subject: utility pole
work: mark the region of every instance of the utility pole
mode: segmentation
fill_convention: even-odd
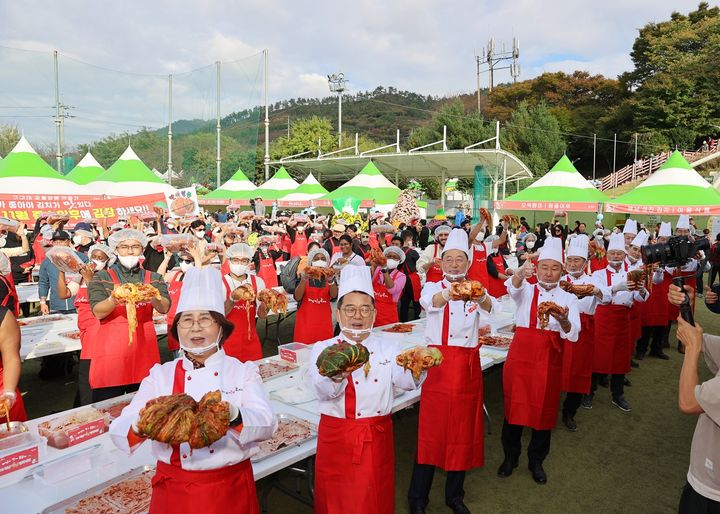
[[[56,115],[55,121],[56,127],[56,164],[58,173],[62,173],[62,161],[61,136],[61,108],[59,94],[59,83],[58,60],[58,53],[56,49],[53,53],[54,59],[54,83],[55,93]]]
[[[480,70],[480,56],[475,56],[476,60],[476,77],[477,85],[476,83],[477,93],[477,107],[478,113],[481,113],[481,103]]]
[[[519,40],[513,37],[513,45],[511,51],[505,51],[504,44],[502,51],[496,52],[494,39],[490,38],[487,47],[483,48],[482,55],[476,57],[478,81],[478,107],[479,105],[479,86],[480,64],[488,64],[489,80],[489,92],[492,92],[494,85],[494,74],[495,70],[509,69],[514,84],[520,75],[519,54]],[[504,61],[511,61],[509,65],[505,66],[497,66]]]
[[[337,74],[328,75],[328,80],[330,91],[333,92],[338,93],[338,148],[342,148],[342,94],[346,89],[346,80],[343,73],[341,72]]]
[[[596,147],[597,139],[596,134],[593,134],[593,181],[597,180],[596,179]]]
[[[217,101],[216,128],[216,183],[216,187],[219,188],[221,184],[221,125],[220,121],[221,99],[221,65],[220,61],[216,61],[216,81],[217,89],[216,93]]]
[[[171,73],[168,77],[168,104],[169,108],[168,113],[168,154],[167,171],[168,181],[169,185],[172,185],[173,166],[172,155],[172,124],[173,120],[172,111],[172,79],[173,77]]]
[[[269,106],[268,99],[269,77],[268,73],[269,71],[269,50],[264,48],[264,91],[265,113],[264,125],[265,131],[265,144],[264,167],[265,181],[269,180],[269,167],[270,157],[269,150],[270,146],[269,137]]]

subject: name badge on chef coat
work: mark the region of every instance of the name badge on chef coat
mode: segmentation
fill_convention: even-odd
[[[465,310],[466,314],[471,314],[477,310],[478,306],[479,305],[475,302],[466,302],[465,305]]]

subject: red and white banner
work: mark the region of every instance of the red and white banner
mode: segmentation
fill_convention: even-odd
[[[561,202],[539,201],[494,201],[494,208],[504,210],[532,210],[553,211],[586,212],[598,212],[598,202]]]
[[[320,199],[314,200],[304,200],[290,201],[280,199],[282,200],[277,200],[278,206],[282,208],[296,208],[319,207],[333,207],[331,200],[324,200]],[[250,200],[238,199],[238,200],[229,200],[229,206],[233,207],[250,206]],[[371,208],[375,206],[375,202],[372,200],[365,200],[360,203],[360,208]],[[266,208],[271,206],[275,202],[266,203]],[[200,204],[204,204],[204,200],[200,200]]]
[[[607,211],[611,213],[624,213],[644,215],[644,214],[673,215],[687,214],[691,215],[706,216],[716,215],[720,214],[720,205],[692,206],[659,206],[637,205],[610,203],[605,205]]]

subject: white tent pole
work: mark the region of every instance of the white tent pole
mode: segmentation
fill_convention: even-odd
[[[270,160],[269,147],[269,107],[268,98],[269,78],[268,74],[269,66],[269,49],[264,49],[264,91],[265,113],[264,125],[265,131],[265,152],[264,161],[265,181],[269,180],[269,164]],[[288,118],[288,140],[290,136],[289,129],[289,115]]]
[[[508,159],[504,158],[503,163],[503,180],[502,191],[502,195],[503,201],[506,197],[506,193],[507,173],[507,160]]]
[[[168,77],[168,107],[169,105],[168,114],[168,152],[167,173],[168,181],[169,185],[172,185],[173,164],[172,159],[172,119],[173,121],[172,112],[172,73]]]
[[[216,80],[217,90],[216,94],[217,98],[217,108],[216,131],[216,176],[217,188],[219,188],[221,184],[221,130],[220,117],[221,101],[220,97],[221,91],[221,74],[220,61],[216,61],[216,67],[217,73]]]
[[[444,210],[445,206],[445,188],[446,176],[445,169],[444,167],[441,171],[440,186],[441,192],[440,190],[440,195],[441,205]]]
[[[55,92],[56,114],[55,125],[56,123],[56,160],[58,173],[62,173],[62,164],[61,141],[61,126],[60,128],[61,120],[60,110],[59,87],[58,58],[58,51],[55,49],[53,53],[54,57],[54,84]]]

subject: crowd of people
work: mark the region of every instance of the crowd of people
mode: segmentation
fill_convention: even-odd
[[[139,412],[152,398],[185,392],[197,400],[217,388],[229,405],[227,434],[208,448],[190,450],[152,441],[158,464],[150,512],[187,511],[201,503],[210,513],[233,507],[244,512],[258,512],[250,459],[258,442],[272,436],[276,422],[254,362],[264,356],[255,321],[267,317],[272,309],[256,294],[268,288],[281,288],[298,302],[293,341],[313,344],[311,364],[324,348],[343,340],[370,349],[369,367],[327,378],[312,363],[305,379],[319,401],[320,415],[315,484],[315,510],[322,513],[393,512],[395,495],[392,420],[393,389],[421,389],[417,448],[407,500],[413,513],[425,512],[436,466],[446,470],[445,502],[454,513],[466,513],[464,473],[484,464],[483,393],[478,341],[508,295],[516,307],[514,337],[503,368],[504,420],[501,437],[504,460],[496,474],[507,479],[519,465],[524,427],[532,432],[527,447],[528,469],[536,484],[549,481],[543,466],[560,411],[563,427],[576,432],[579,408],[592,409],[594,396],[607,386],[614,406],[625,413],[633,409],[624,393],[630,382],[626,375],[647,356],[667,361],[670,331],[684,297],[673,301],[672,279],[683,275],[692,297],[701,296],[705,268],[711,270],[706,302],[717,303],[713,282],[720,266],[720,236],[707,255],[699,252],[678,268],[643,262],[641,247],[666,242],[673,234],[694,239],[709,236],[696,228],[688,216],[679,216],[673,233],[670,222],[647,228],[631,219],[610,231],[598,222],[591,233],[583,223],[554,222],[530,227],[524,218],[505,217],[492,227],[484,220],[413,220],[395,225],[382,213],[372,214],[358,224],[314,214],[265,213],[256,205],[253,211],[201,215],[193,219],[170,218],[158,209],[154,217],[123,219],[111,225],[86,220],[67,230],[66,219],[40,218],[31,234],[23,225],[0,223],[0,349],[2,353],[2,401],[15,421],[26,418],[18,388],[20,332],[15,319],[27,305],[19,303],[14,284],[28,280],[37,266],[41,314],[77,312],[82,350],[79,357],[77,406],[138,391],[110,431],[119,448],[131,452],[145,441],[137,426]],[[443,364],[424,370],[418,379],[395,362],[400,350],[372,328],[426,316],[425,340],[443,354]],[[138,306],[134,333],[125,308],[113,293],[122,284],[150,284],[158,294]],[[54,247],[67,247],[83,262],[77,273],[64,273],[46,254]],[[168,344],[176,359],[162,364],[152,317],[167,316]],[[470,299],[459,296],[454,285],[470,280],[483,284],[482,293]],[[691,489],[720,490],[720,485],[697,475]],[[696,353],[696,337],[684,326],[680,339]],[[255,301],[242,300],[250,288]]]

